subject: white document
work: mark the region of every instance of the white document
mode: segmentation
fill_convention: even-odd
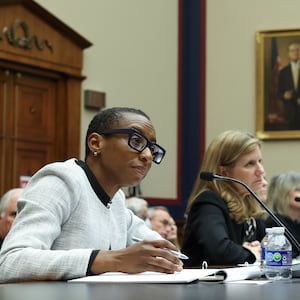
[[[249,266],[247,267],[242,267],[218,269],[184,269],[180,272],[172,274],[168,274],[156,272],[145,272],[137,274],[131,274],[115,272],[108,272],[100,275],[90,276],[69,280],[68,282],[73,283],[79,282],[110,283],[116,282],[119,283],[130,283],[128,282],[137,283],[188,283],[199,280],[202,281],[227,282],[228,281],[241,280],[255,278],[259,277],[263,274],[259,266]]]
[[[236,281],[250,279],[261,277],[263,274],[263,270],[258,266],[254,265],[252,266],[238,267],[221,269],[216,271],[215,275],[222,275],[224,276],[224,280],[225,282],[232,281]]]

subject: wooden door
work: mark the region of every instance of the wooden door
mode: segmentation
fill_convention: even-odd
[[[81,89],[81,84],[85,77],[81,74],[83,65],[83,50],[92,45],[89,41],[54,16],[33,0],[6,0],[0,2],[0,143],[0,196],[9,189],[19,185],[19,176],[24,175],[31,175],[48,162],[64,160],[73,157],[79,157],[80,141]]]
[[[1,176],[3,188],[19,186],[20,176],[31,176],[40,168],[47,163],[65,158],[62,149],[62,135],[57,132],[64,131],[65,127],[61,113],[59,113],[59,82],[58,78],[54,78],[38,76],[23,71],[4,69],[0,70],[1,74],[0,103],[1,122],[0,129],[1,142],[0,146],[1,168]],[[65,110],[62,106],[60,108],[61,112]]]

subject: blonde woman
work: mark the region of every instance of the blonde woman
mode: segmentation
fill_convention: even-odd
[[[192,267],[199,267],[204,260],[211,265],[234,265],[247,262],[252,263],[260,259],[260,241],[265,233],[263,221],[258,219],[262,212],[261,207],[243,186],[233,182],[217,181],[203,181],[198,176],[189,199],[186,212],[187,220],[183,240],[182,252],[191,258],[185,262],[185,266]],[[265,187],[265,171],[262,163],[261,142],[249,133],[233,130],[222,133],[211,142],[205,154],[200,170],[214,173],[222,176],[231,177],[242,181],[259,195]]]

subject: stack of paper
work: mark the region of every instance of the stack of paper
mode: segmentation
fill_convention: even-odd
[[[260,277],[263,273],[259,266],[248,266],[244,267],[240,267],[219,269],[185,269],[180,272],[172,274],[168,274],[156,272],[145,272],[137,274],[131,274],[114,272],[110,272],[99,275],[93,276],[89,276],[71,280],[67,282],[104,282],[106,283],[111,282],[126,283],[130,282],[135,283],[187,283],[192,282],[197,280],[204,281],[223,281],[221,282],[240,280],[255,278]]]

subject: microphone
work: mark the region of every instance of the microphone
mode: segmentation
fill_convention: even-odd
[[[294,236],[279,219],[266,205],[255,193],[250,187],[243,182],[234,178],[217,175],[210,172],[201,172],[200,175],[200,179],[207,181],[220,180],[224,181],[233,182],[240,184],[247,189],[247,190],[256,200],[267,212],[269,215],[277,225],[284,228],[285,230],[285,234],[297,249],[300,253],[300,245],[296,238]]]

